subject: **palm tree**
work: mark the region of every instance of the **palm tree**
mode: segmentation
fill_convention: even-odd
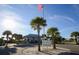
[[[75,41],[77,45],[78,44],[77,40],[77,36],[79,36],[79,32],[76,31],[71,33],[71,37],[75,37]]]
[[[62,35],[61,37],[59,32],[56,32],[55,35],[56,35],[55,38],[55,43],[61,43],[62,41]]]
[[[18,34],[14,33],[13,35],[12,33],[12,38],[15,38],[15,40],[19,40],[18,41],[24,37],[20,34]]]
[[[56,40],[55,40],[57,36],[58,38],[59,34],[59,33],[57,28],[53,27],[52,27],[48,29],[47,32],[48,35],[51,35],[51,37],[53,40],[52,41],[53,45],[53,49],[56,49]]]
[[[23,38],[22,34],[18,34],[17,36],[17,40],[21,41]]]
[[[6,36],[7,41],[8,41],[9,38],[9,35],[13,34],[10,32],[12,31],[7,30],[3,32],[3,35],[7,35]],[[8,47],[7,44],[8,46],[8,42],[7,42],[5,48],[6,47]]]
[[[16,43],[17,41],[17,34],[15,33],[13,35],[12,33],[12,38]]]
[[[18,39],[17,38],[17,34],[15,32],[13,35],[12,33],[12,38]]]
[[[31,23],[32,29],[33,27],[35,31],[36,29],[38,33],[38,42],[39,40],[38,45],[38,51],[40,51],[40,43],[41,41],[40,36],[40,32],[41,28],[45,25],[43,24],[46,24],[46,20],[45,20],[41,17],[37,17],[34,19],[32,19]]]

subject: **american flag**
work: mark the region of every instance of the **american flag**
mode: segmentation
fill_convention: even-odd
[[[43,5],[42,4],[38,4],[38,10],[41,11],[42,11],[43,7]]]

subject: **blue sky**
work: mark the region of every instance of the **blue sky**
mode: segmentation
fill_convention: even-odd
[[[8,29],[14,33],[19,33],[24,35],[31,34],[37,34],[37,32],[32,29],[30,25],[31,20],[36,17],[39,16],[43,16],[42,10],[41,13],[38,9],[37,5],[27,4],[22,4],[16,5],[18,4],[14,5],[16,4],[10,5],[6,5],[2,4],[4,5],[0,5],[0,23],[1,21],[0,26],[0,35],[2,35],[2,34],[5,30],[9,30]],[[46,30],[51,27],[56,27],[58,28],[60,33],[61,33],[61,36],[65,37],[69,37],[71,32],[75,31],[79,31],[79,22],[78,24],[79,20],[79,5],[71,4],[67,5],[69,4],[66,5],[62,4],[54,4],[56,5],[50,4],[45,5],[47,4],[43,5],[44,7],[44,18],[46,19],[47,23],[47,25]],[[41,35],[43,32],[43,30],[41,30]]]

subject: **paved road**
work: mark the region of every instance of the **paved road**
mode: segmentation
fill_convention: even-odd
[[[37,46],[27,45],[23,45],[17,46],[13,44],[9,44],[9,48],[7,49],[2,48],[4,49],[1,48],[0,51],[0,55],[79,55],[79,46],[77,45],[67,45],[59,44],[57,45],[57,49],[55,50],[52,49],[52,45],[51,47],[44,46],[40,47],[42,48],[42,51],[40,52],[37,51]]]
[[[13,55],[55,55],[59,54],[63,52],[70,52],[70,50],[65,48],[66,49],[58,47],[57,48],[56,50],[53,49],[52,46],[48,47],[50,46],[46,47],[48,46],[41,46],[41,52],[38,52],[37,48],[38,50],[38,46],[32,46],[28,47],[24,46],[25,47],[21,46],[18,46],[16,47],[17,49],[16,53],[13,53]]]
[[[74,52],[78,52],[79,54],[79,45],[71,45],[63,44],[65,45],[61,44],[58,44],[57,47],[60,47],[69,49]]]
[[[69,49],[72,53],[69,53],[72,55],[79,55],[79,45],[75,45],[63,44],[58,44],[57,47],[65,48]],[[69,54],[68,52],[66,53]],[[63,54],[63,53],[62,52],[62,54]]]

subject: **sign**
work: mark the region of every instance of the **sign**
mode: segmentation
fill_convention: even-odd
[[[52,43],[50,42],[53,42],[49,39],[47,40],[42,40],[42,45],[46,46],[50,46]]]
[[[79,44],[79,36],[77,36],[77,41]]]

